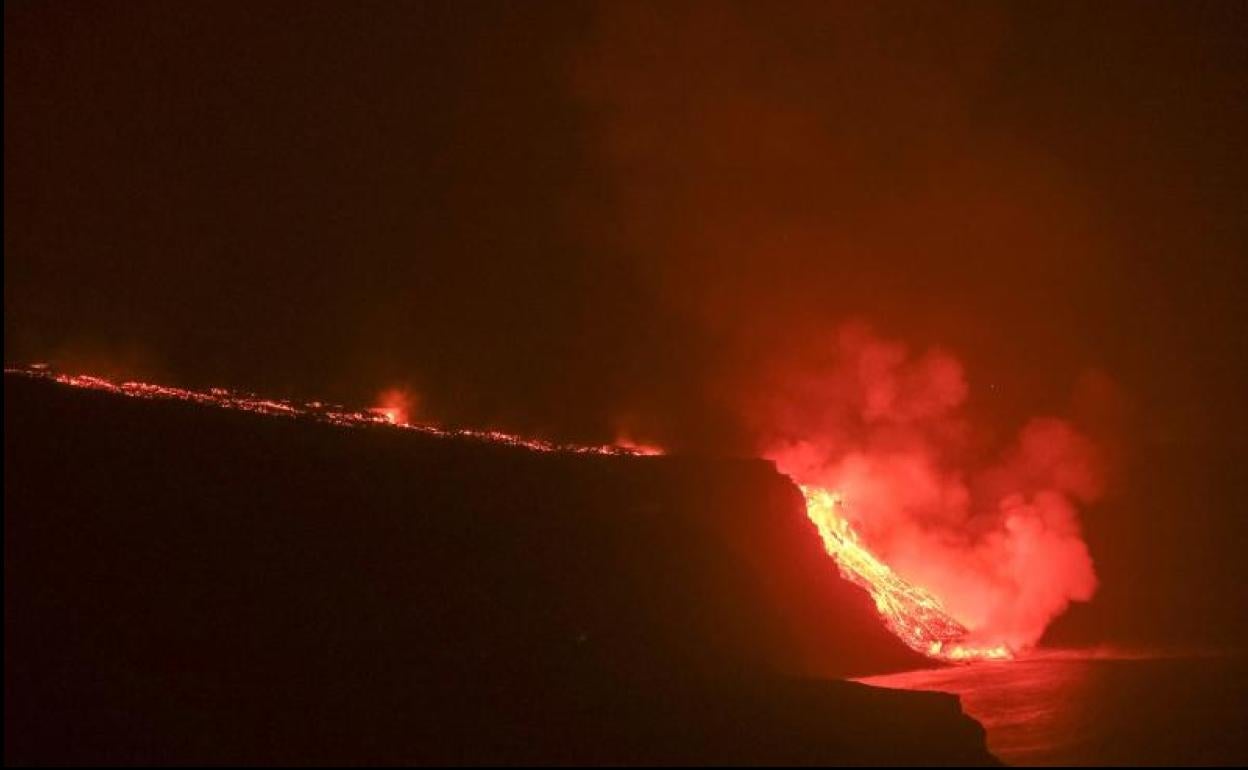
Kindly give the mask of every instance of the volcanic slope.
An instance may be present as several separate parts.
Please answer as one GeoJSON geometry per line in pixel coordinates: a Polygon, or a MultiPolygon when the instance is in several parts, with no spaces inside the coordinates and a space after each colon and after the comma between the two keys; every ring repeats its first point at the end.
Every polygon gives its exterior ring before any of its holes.
{"type": "Polygon", "coordinates": [[[883,628],[865,593],[839,578],[804,511],[801,493],[766,462],[548,454],[377,427],[350,428],[169,401],[146,401],[5,375],[5,757],[7,763],[421,763],[430,762],[691,763],[991,763],[979,725],[963,715],[953,696],[880,690],[827,678],[912,667],[922,662],[883,628]]]}

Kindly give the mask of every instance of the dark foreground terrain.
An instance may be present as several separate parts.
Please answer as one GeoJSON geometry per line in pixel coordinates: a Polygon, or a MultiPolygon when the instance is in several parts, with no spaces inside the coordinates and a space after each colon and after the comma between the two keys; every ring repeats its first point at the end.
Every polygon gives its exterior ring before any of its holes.
{"type": "Polygon", "coordinates": [[[465,762],[990,763],[982,731],[950,695],[881,690],[825,677],[911,668],[919,662],[881,627],[864,593],[838,579],[804,514],[798,491],[765,462],[542,455],[515,449],[434,439],[390,429],[350,429],[169,402],[147,402],[8,375],[5,380],[5,763],[384,763],[465,762]]]}

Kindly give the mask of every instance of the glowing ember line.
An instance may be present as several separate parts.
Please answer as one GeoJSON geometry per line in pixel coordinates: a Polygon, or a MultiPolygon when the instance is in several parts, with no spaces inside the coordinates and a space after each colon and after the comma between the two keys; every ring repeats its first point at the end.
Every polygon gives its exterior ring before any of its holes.
{"type": "Polygon", "coordinates": [[[867,591],[888,628],[906,644],[917,652],[939,660],[954,662],[967,662],[981,660],[1008,660],[1013,658],[1013,652],[1004,645],[977,645],[970,641],[968,629],[952,617],[931,593],[904,580],[863,545],[847,519],[842,515],[843,501],[838,494],[822,488],[802,485],[808,516],[818,529],[827,552],[836,561],[841,575],[867,591]]]}
{"type": "Polygon", "coordinates": [[[538,452],[627,456],[659,455],[662,451],[653,447],[630,445],[620,446],[608,444],[590,445],[559,443],[519,436],[496,430],[476,430],[403,422],[396,410],[389,408],[357,410],[316,401],[306,403],[262,398],[252,394],[217,388],[201,391],[134,381],[117,382],[93,375],[72,375],[53,372],[45,365],[38,364],[23,368],[5,368],[6,374],[15,374],[54,381],[65,385],[149,400],[170,400],[291,418],[303,418],[345,427],[387,426],[444,438],[454,438],[510,446],[538,452]]]}

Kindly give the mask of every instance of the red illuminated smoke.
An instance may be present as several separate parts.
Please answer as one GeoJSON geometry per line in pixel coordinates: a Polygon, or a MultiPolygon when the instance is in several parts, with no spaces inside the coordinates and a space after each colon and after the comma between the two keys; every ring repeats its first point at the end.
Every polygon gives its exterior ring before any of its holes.
{"type": "Polygon", "coordinates": [[[1087,601],[1098,583],[1088,549],[1081,537],[1078,506],[1095,500],[1102,492],[1100,461],[1095,446],[1067,422],[1052,417],[1029,420],[1005,447],[985,456],[973,445],[976,434],[964,410],[969,390],[961,363],[940,349],[916,353],[859,325],[842,326],[814,356],[815,362],[786,368],[784,376],[774,381],[765,400],[751,404],[767,456],[798,482],[839,491],[844,503],[844,513],[865,544],[903,578],[932,593],[978,644],[1004,644],[1017,651],[1037,643],[1049,622],[1074,601],[1087,601]]]}

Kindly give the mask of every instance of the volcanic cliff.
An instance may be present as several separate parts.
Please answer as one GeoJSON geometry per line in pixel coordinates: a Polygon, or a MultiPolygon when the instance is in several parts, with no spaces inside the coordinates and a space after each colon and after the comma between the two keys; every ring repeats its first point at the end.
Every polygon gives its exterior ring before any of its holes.
{"type": "Polygon", "coordinates": [[[887,691],[833,679],[922,663],[882,627],[865,593],[836,576],[791,482],[763,461],[549,454],[377,428],[348,428],[174,402],[131,399],[9,374],[5,379],[5,763],[422,763],[426,762],[689,763],[991,763],[979,725],[963,715],[953,696],[887,691]]]}

